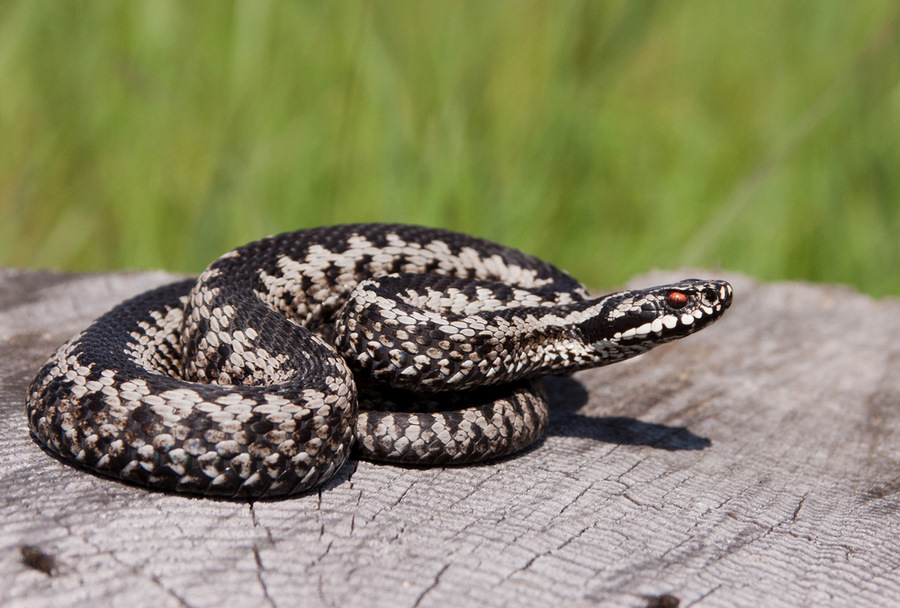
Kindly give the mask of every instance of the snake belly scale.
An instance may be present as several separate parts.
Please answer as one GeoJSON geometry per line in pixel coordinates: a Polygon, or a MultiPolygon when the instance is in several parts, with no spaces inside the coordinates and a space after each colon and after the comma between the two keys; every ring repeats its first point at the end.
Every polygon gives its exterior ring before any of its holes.
{"type": "Polygon", "coordinates": [[[699,330],[720,317],[733,299],[728,282],[690,279],[670,285],[591,298],[581,284],[562,270],[520,251],[461,233],[407,225],[359,224],[303,230],[265,238],[223,255],[195,279],[176,282],[123,302],[64,345],[43,366],[28,389],[26,413],[36,440],[63,458],[104,475],[159,489],[232,497],[263,497],[299,493],[323,483],[345,463],[355,445],[360,458],[421,465],[460,464],[504,456],[534,443],[546,429],[549,411],[539,378],[614,363],[699,330]]]}

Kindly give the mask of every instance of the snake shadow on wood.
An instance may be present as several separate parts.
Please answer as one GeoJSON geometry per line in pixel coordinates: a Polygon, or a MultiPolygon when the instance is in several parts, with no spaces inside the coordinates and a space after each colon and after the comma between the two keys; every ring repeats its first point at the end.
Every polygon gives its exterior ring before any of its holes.
{"type": "Polygon", "coordinates": [[[588,403],[589,394],[581,382],[572,377],[550,377],[545,379],[551,414],[547,435],[584,438],[611,444],[644,446],[671,451],[680,450],[702,450],[713,445],[710,439],[697,435],[685,428],[645,422],[638,419],[624,416],[606,416],[602,417],[580,414],[579,410],[588,403]]]}

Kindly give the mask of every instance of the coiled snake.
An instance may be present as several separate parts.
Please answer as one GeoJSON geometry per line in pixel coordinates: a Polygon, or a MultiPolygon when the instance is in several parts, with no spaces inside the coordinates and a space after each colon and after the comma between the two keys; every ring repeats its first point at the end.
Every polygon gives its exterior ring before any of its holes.
{"type": "Polygon", "coordinates": [[[592,299],[580,283],[554,266],[514,249],[451,231],[401,225],[357,224],[298,231],[265,238],[223,255],[197,278],[154,289],[119,305],[61,347],[42,368],[28,390],[27,409],[30,430],[49,450],[96,472],[150,487],[210,495],[258,497],[298,493],[323,483],[345,463],[355,442],[361,458],[425,465],[465,463],[507,455],[538,440],[548,423],[547,403],[537,378],[618,362],[699,330],[720,317],[732,300],[729,283],[692,279],[652,289],[620,292],[592,299]]]}

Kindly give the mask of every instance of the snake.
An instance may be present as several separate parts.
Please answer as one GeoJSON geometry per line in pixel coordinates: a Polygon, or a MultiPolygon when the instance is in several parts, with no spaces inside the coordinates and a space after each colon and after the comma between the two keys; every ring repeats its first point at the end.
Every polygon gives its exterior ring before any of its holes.
{"type": "Polygon", "coordinates": [[[195,278],[175,281],[122,302],[59,348],[41,368],[27,390],[26,406],[29,428],[36,441],[61,460],[98,474],[149,488],[207,496],[249,499],[292,495],[320,487],[352,458],[416,466],[450,466],[502,458],[536,443],[547,429],[550,407],[540,378],[616,363],[700,330],[721,317],[732,301],[733,289],[726,281],[690,279],[647,289],[621,291],[596,297],[565,271],[520,250],[451,230],[399,224],[350,224],[300,230],[267,237],[225,253],[195,278]]]}

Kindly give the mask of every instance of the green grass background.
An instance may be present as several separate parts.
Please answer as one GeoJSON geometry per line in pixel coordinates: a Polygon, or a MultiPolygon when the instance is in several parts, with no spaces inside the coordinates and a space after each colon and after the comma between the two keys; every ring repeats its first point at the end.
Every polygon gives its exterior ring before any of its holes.
{"type": "Polygon", "coordinates": [[[900,9],[889,0],[671,1],[409,1],[297,2],[174,0],[64,2],[8,0],[0,4],[0,265],[75,270],[158,268],[195,272],[226,250],[269,233],[350,221],[398,221],[451,227],[514,245],[565,267],[591,286],[612,286],[648,269],[693,266],[739,270],[763,279],[799,279],[848,283],[872,294],[900,294],[900,9]]]}

